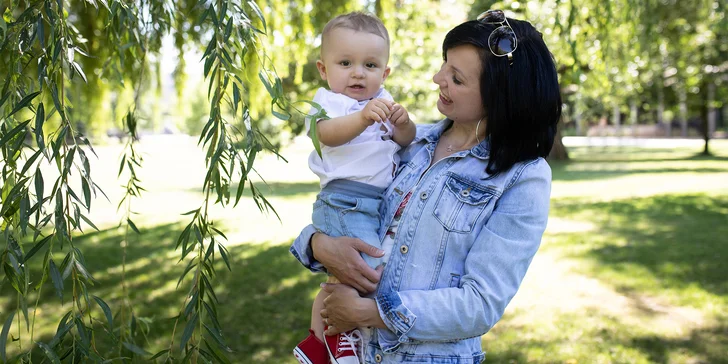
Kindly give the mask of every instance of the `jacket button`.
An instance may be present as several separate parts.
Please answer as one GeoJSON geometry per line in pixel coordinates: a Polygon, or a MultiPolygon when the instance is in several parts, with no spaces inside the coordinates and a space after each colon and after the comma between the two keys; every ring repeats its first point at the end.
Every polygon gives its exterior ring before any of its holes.
{"type": "Polygon", "coordinates": [[[406,254],[408,251],[408,247],[406,245],[402,245],[400,248],[400,250],[402,254],[406,254]]]}
{"type": "Polygon", "coordinates": [[[379,363],[382,361],[382,357],[381,354],[376,354],[375,356],[375,360],[378,364],[379,363]]]}
{"type": "Polygon", "coordinates": [[[465,190],[461,191],[461,196],[466,197],[468,197],[470,195],[470,191],[468,190],[465,190]]]}
{"type": "Polygon", "coordinates": [[[420,196],[421,200],[424,200],[428,198],[429,194],[426,192],[422,192],[420,196]]]}

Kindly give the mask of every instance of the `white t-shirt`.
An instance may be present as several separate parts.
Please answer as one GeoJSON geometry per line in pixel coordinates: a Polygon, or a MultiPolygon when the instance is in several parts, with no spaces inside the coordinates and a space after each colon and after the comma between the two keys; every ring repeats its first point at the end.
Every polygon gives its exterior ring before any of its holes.
{"type": "MultiPolygon", "coordinates": [[[[382,123],[378,122],[373,124],[352,140],[345,144],[335,147],[321,145],[321,158],[314,149],[309,157],[309,167],[320,179],[320,184],[322,188],[329,182],[336,179],[343,179],[357,181],[385,189],[392,182],[399,159],[397,152],[401,146],[392,140],[393,125],[388,120],[382,123]],[[387,131],[382,130],[383,123],[387,131]]],[[[322,107],[330,118],[334,118],[361,111],[369,100],[358,101],[345,95],[332,92],[323,88],[319,88],[313,100],[322,107]]],[[[393,101],[392,96],[382,88],[373,98],[381,98],[393,101]]],[[[310,129],[310,120],[305,120],[307,136],[310,129]]],[[[317,110],[312,110],[312,115],[317,110]]]]}

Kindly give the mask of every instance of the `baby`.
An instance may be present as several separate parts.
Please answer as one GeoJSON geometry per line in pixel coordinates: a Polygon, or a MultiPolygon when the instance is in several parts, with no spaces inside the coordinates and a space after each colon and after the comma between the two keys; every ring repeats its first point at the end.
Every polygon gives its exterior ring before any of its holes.
{"type": "MultiPolygon", "coordinates": [[[[394,102],[392,96],[381,86],[389,74],[389,35],[382,22],[374,16],[359,11],[338,16],[329,22],[323,29],[320,59],[316,65],[323,80],[327,81],[330,90],[319,89],[313,99],[325,112],[327,117],[307,120],[306,127],[310,137],[314,132],[321,145],[321,154],[314,150],[309,157],[309,167],[320,179],[321,190],[313,207],[313,224],[318,230],[331,236],[349,236],[358,238],[380,249],[381,243],[377,233],[380,224],[378,211],[382,193],[392,181],[399,161],[397,150],[411,143],[417,130],[404,107],[394,102]]],[[[357,330],[332,336],[324,336],[325,325],[320,315],[326,293],[320,290],[313,304],[310,335],[294,348],[294,356],[303,364],[354,364],[359,364],[356,343],[360,337],[357,330]]],[[[373,269],[380,265],[382,259],[363,255],[364,259],[373,269]]],[[[328,283],[338,283],[335,277],[329,276],[328,283]]],[[[311,114],[315,116],[322,115],[314,109],[311,114]]]]}

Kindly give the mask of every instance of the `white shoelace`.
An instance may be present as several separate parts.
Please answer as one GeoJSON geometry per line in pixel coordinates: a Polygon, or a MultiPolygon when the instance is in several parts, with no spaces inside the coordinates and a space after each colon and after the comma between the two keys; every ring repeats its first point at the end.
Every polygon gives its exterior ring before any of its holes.
{"type": "Polygon", "coordinates": [[[362,345],[357,345],[357,343],[361,343],[362,339],[361,334],[359,330],[353,330],[350,334],[344,333],[340,333],[339,338],[340,343],[339,344],[338,351],[351,350],[354,352],[357,361],[360,361],[360,357],[363,357],[363,349],[362,345]]]}

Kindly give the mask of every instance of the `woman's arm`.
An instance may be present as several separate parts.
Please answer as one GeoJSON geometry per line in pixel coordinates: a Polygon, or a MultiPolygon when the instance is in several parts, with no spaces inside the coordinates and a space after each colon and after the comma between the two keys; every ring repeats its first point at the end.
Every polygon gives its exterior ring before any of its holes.
{"type": "Polygon", "coordinates": [[[365,243],[359,239],[348,237],[330,237],[317,231],[312,225],[308,225],[299,235],[289,250],[304,266],[313,272],[322,272],[326,271],[334,275],[343,283],[355,288],[361,293],[369,293],[374,291],[382,273],[371,268],[365,263],[360,254],[363,253],[375,257],[380,257],[384,255],[383,251],[365,243]]]}

